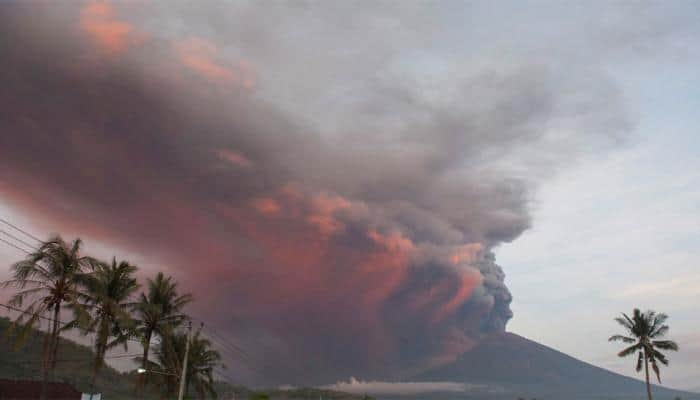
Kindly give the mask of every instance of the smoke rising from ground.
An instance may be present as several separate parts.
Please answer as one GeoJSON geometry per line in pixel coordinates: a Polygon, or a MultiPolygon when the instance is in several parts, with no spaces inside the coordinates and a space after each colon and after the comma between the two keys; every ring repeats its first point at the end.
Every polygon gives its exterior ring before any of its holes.
{"type": "Polygon", "coordinates": [[[11,205],[63,228],[160,260],[198,299],[194,312],[237,338],[263,368],[265,381],[283,383],[328,383],[351,375],[363,378],[393,379],[452,360],[489,332],[503,331],[510,316],[511,296],[491,250],[514,239],[530,226],[529,207],[538,183],[575,158],[617,143],[629,126],[615,87],[594,69],[521,58],[518,54],[488,55],[475,43],[472,52],[459,48],[459,33],[435,24],[440,16],[415,4],[385,3],[365,12],[359,3],[225,3],[201,7],[192,3],[87,3],[80,5],[6,4],[1,5],[0,133],[0,194],[11,205]]]}
{"type": "Polygon", "coordinates": [[[488,386],[451,382],[391,382],[369,381],[359,381],[354,378],[350,378],[347,382],[343,381],[330,385],[325,386],[325,388],[349,393],[361,394],[386,395],[413,395],[439,392],[443,393],[448,392],[465,392],[471,390],[488,390],[488,386]]]}

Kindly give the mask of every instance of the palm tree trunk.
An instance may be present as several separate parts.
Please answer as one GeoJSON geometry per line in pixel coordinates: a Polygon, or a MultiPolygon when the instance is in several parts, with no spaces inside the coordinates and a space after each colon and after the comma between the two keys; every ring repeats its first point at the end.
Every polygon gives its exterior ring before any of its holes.
{"type": "Polygon", "coordinates": [[[43,347],[42,352],[42,379],[40,396],[40,400],[46,400],[47,394],[47,390],[49,363],[49,356],[51,336],[50,331],[50,325],[47,324],[47,331],[44,335],[43,347]]]}
{"type": "Polygon", "coordinates": [[[60,324],[60,309],[61,307],[59,302],[55,307],[54,314],[53,328],[52,337],[52,342],[51,363],[50,368],[52,372],[55,369],[57,356],[57,351],[59,342],[59,338],[60,330],[59,331],[60,324]]]}
{"type": "Polygon", "coordinates": [[[98,344],[96,350],[95,358],[93,362],[93,368],[91,380],[91,386],[94,387],[99,368],[99,362],[101,350],[100,349],[101,344],[98,344]]]}
{"type": "Polygon", "coordinates": [[[97,377],[103,362],[107,344],[108,336],[107,328],[105,327],[103,322],[98,330],[96,340],[96,351],[94,363],[93,368],[93,373],[91,381],[91,386],[93,394],[97,377]]]}
{"type": "Polygon", "coordinates": [[[152,332],[148,331],[144,338],[142,364],[142,369],[146,370],[139,378],[139,382],[137,388],[138,394],[142,396],[143,393],[148,382],[148,375],[149,373],[147,368],[148,364],[148,358],[151,338],[152,332]]]}
{"type": "Polygon", "coordinates": [[[58,346],[59,320],[60,306],[55,304],[54,308],[53,321],[50,336],[45,336],[44,353],[44,364],[45,364],[43,372],[40,396],[40,400],[44,400],[46,399],[49,376],[50,371],[53,371],[56,361],[56,350],[58,346]]]}
{"type": "Polygon", "coordinates": [[[93,368],[93,372],[91,380],[91,390],[90,399],[92,399],[95,392],[95,385],[98,373],[100,368],[101,362],[100,362],[103,358],[103,353],[102,346],[99,342],[97,345],[95,358],[93,368]]]}
{"type": "Polygon", "coordinates": [[[93,368],[93,372],[92,381],[94,385],[94,383],[101,368],[104,357],[105,349],[105,344],[100,340],[97,346],[95,358],[93,368]]]}
{"type": "Polygon", "coordinates": [[[650,383],[649,375],[648,358],[646,350],[644,352],[645,372],[646,387],[648,398],[648,400],[652,400],[651,388],[650,383]]]}

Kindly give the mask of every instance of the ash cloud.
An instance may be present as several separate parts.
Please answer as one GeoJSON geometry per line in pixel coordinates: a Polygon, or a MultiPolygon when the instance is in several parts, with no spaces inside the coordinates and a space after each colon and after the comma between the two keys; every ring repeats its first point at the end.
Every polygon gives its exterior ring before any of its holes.
{"type": "Polygon", "coordinates": [[[395,379],[454,359],[485,335],[506,329],[512,299],[492,249],[514,239],[530,226],[529,203],[538,184],[573,159],[618,144],[629,126],[615,86],[596,70],[509,56],[504,60],[434,44],[460,35],[437,25],[438,15],[417,5],[382,3],[370,11],[362,11],[362,3],[273,3],[262,8],[253,3],[206,5],[164,3],[4,4],[0,7],[1,54],[0,191],[5,201],[58,227],[156,258],[199,299],[193,312],[234,336],[264,373],[245,377],[249,381],[311,384],[332,382],[351,375],[366,379],[395,379]]]}

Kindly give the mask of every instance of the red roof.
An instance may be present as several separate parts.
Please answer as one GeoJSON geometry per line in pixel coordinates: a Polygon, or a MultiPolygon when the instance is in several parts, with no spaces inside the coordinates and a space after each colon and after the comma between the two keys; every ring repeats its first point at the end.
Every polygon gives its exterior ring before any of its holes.
{"type": "MultiPolygon", "coordinates": [[[[41,388],[41,381],[18,380],[0,379],[0,400],[35,400],[40,398],[41,388]]],[[[73,386],[67,383],[53,382],[49,382],[47,388],[47,400],[81,400],[81,393],[76,390],[73,386]]]]}

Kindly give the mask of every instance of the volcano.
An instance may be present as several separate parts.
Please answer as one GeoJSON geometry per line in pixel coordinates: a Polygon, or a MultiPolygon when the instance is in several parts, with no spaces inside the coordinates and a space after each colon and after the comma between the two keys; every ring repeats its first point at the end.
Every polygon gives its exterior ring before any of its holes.
{"type": "MultiPolygon", "coordinates": [[[[484,397],[517,399],[518,398],[565,398],[588,399],[595,398],[604,399],[641,399],[646,397],[645,385],[642,381],[621,375],[584,362],[548,347],[512,333],[505,332],[489,336],[473,348],[451,363],[434,368],[411,378],[412,381],[433,382],[456,382],[465,383],[476,389],[465,392],[464,398],[484,397]]],[[[676,390],[656,385],[652,389],[655,399],[700,399],[700,394],[676,390]]],[[[451,393],[448,398],[455,398],[456,393],[451,393]]]]}

